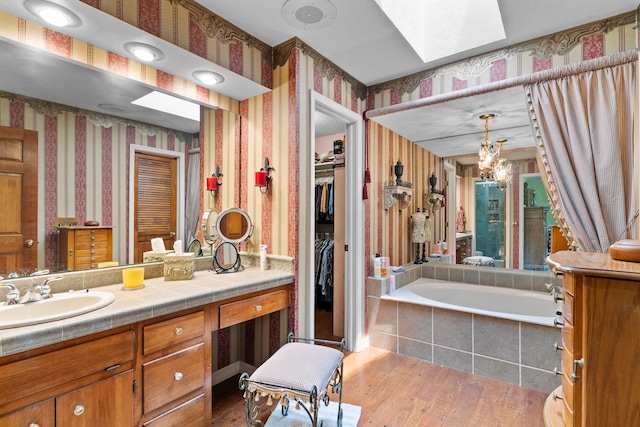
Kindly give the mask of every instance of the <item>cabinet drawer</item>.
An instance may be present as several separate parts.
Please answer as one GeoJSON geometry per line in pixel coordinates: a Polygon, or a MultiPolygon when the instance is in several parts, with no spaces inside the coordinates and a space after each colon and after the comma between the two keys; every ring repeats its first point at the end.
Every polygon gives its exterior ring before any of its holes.
{"type": "Polygon", "coordinates": [[[220,328],[225,328],[249,320],[286,308],[288,305],[288,293],[285,289],[276,291],[230,303],[221,305],[219,310],[220,328]]]}
{"type": "Polygon", "coordinates": [[[183,316],[143,327],[143,353],[148,354],[198,337],[202,338],[204,333],[204,312],[199,312],[183,316]]]}
{"type": "Polygon", "coordinates": [[[563,290],[563,299],[562,304],[563,316],[565,320],[569,322],[573,325],[575,324],[574,297],[570,294],[563,290]]]}
{"type": "Polygon", "coordinates": [[[92,238],[97,239],[101,239],[106,242],[107,236],[110,230],[106,229],[84,229],[82,230],[76,230],[76,240],[92,240],[92,238]]]}
{"type": "MultiPolygon", "coordinates": [[[[562,380],[562,392],[565,405],[573,414],[575,404],[574,396],[575,398],[574,389],[574,385],[570,379],[571,371],[564,373],[562,380]]],[[[568,369],[568,367],[563,364],[563,369],[568,369]]]]}
{"type": "Polygon", "coordinates": [[[72,381],[97,372],[106,370],[107,368],[133,360],[133,334],[131,330],[121,333],[36,356],[0,366],[0,405],[7,402],[72,381]]]}
{"type": "Polygon", "coordinates": [[[569,353],[573,354],[577,348],[575,341],[575,336],[574,332],[575,330],[573,326],[567,323],[563,324],[562,332],[563,354],[569,353]]]}
{"type": "Polygon", "coordinates": [[[2,417],[0,417],[0,427],[26,427],[36,425],[40,427],[55,427],[55,415],[54,400],[51,399],[17,411],[2,417]]]}
{"type": "Polygon", "coordinates": [[[166,413],[143,424],[144,426],[155,427],[172,427],[176,426],[187,427],[200,427],[205,425],[205,403],[204,394],[190,400],[166,413]]]}
{"type": "Polygon", "coordinates": [[[189,393],[200,389],[204,386],[205,360],[204,343],[194,346],[143,365],[143,397],[144,412],[148,413],[189,393]]]}
{"type": "Polygon", "coordinates": [[[570,294],[575,296],[575,288],[576,284],[575,281],[575,277],[573,274],[565,273],[563,276],[563,281],[562,279],[563,285],[563,289],[570,294]]]}

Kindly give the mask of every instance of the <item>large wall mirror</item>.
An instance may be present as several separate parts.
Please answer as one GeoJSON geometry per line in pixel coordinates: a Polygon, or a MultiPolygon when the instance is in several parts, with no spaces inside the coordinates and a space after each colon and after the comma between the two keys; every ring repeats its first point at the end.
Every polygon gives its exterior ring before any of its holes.
{"type": "MultiPolygon", "coordinates": [[[[130,238],[137,230],[131,226],[129,206],[139,207],[138,202],[147,203],[153,216],[173,218],[176,226],[168,232],[169,238],[189,243],[189,234],[181,224],[185,224],[187,213],[178,206],[184,204],[187,174],[178,172],[174,184],[184,187],[175,197],[178,201],[175,213],[158,208],[158,201],[164,202],[173,197],[170,191],[157,192],[144,200],[132,201],[131,146],[142,146],[147,154],[160,153],[159,158],[174,153],[184,156],[188,164],[189,150],[200,145],[200,121],[181,117],[134,105],[130,102],[151,92],[152,88],[126,78],[95,69],[10,41],[0,40],[0,50],[6,60],[0,85],[0,108],[5,119],[3,126],[37,130],[37,174],[38,203],[26,208],[38,212],[34,220],[37,225],[36,235],[23,238],[34,242],[32,251],[37,251],[36,263],[26,267],[0,253],[0,278],[31,275],[34,271],[70,271],[60,261],[59,245],[53,218],[75,218],[81,226],[85,220],[96,220],[111,233],[111,261],[122,265],[132,263],[130,238]]],[[[165,184],[165,174],[160,174],[148,186],[151,191],[165,184]]],[[[160,236],[151,228],[147,238],[150,250],[150,238],[160,236]]],[[[167,249],[172,249],[172,242],[165,240],[167,249]]],[[[199,179],[191,185],[202,187],[199,179]]],[[[194,214],[200,219],[201,209],[194,214]]]]}
{"type": "MultiPolygon", "coordinates": [[[[539,178],[535,156],[535,142],[530,123],[523,87],[513,87],[472,96],[465,97],[374,117],[373,120],[414,142],[416,150],[425,149],[440,157],[455,170],[455,179],[448,179],[446,210],[444,214],[452,228],[435,233],[445,239],[450,236],[457,240],[469,238],[470,248],[464,256],[483,256],[492,258],[492,264],[496,267],[540,270],[545,268],[544,259],[548,250],[550,234],[554,221],[544,189],[539,178]],[[491,180],[481,180],[478,171],[479,151],[486,135],[482,114],[491,113],[496,116],[489,121],[488,134],[491,141],[506,140],[502,147],[502,156],[512,163],[513,179],[506,187],[497,185],[491,180]],[[455,228],[457,212],[464,212],[464,223],[459,231],[455,228]],[[533,208],[538,211],[540,218],[533,226],[533,208]],[[532,191],[536,196],[531,199],[532,191]],[[522,197],[526,193],[529,199],[522,197]]],[[[428,176],[422,176],[425,172],[415,168],[417,176],[411,177],[415,181],[427,181],[428,176]]],[[[462,263],[462,259],[451,259],[452,263],[462,263]]]]}

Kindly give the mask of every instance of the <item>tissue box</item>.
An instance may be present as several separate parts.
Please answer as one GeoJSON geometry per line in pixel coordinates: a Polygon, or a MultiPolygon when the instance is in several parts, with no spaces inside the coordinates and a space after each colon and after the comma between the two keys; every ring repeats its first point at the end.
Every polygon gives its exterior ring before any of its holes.
{"type": "Polygon", "coordinates": [[[186,253],[179,255],[171,253],[164,256],[164,261],[163,272],[165,281],[188,280],[193,278],[195,269],[195,253],[186,253]]]}
{"type": "Polygon", "coordinates": [[[165,251],[147,251],[143,253],[143,261],[144,263],[151,262],[162,262],[167,254],[175,252],[172,250],[167,250],[165,251]]]}

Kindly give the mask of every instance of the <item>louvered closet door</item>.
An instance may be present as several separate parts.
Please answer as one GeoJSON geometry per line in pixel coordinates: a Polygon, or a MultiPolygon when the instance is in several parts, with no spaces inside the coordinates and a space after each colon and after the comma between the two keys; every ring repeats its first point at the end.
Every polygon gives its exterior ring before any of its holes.
{"type": "Polygon", "coordinates": [[[177,206],[176,193],[177,159],[164,157],[143,153],[136,153],[135,160],[135,181],[134,186],[135,196],[134,243],[135,241],[134,258],[135,263],[143,262],[143,252],[151,250],[151,238],[163,238],[166,249],[172,249],[176,236],[176,214],[177,206]]]}

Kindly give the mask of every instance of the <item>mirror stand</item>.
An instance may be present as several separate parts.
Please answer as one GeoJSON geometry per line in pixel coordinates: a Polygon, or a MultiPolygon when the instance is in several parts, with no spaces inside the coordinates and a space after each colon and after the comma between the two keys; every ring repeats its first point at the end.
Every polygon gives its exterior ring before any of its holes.
{"type": "Polygon", "coordinates": [[[216,248],[212,258],[212,267],[216,273],[227,273],[236,272],[242,269],[241,259],[236,246],[229,242],[224,242],[219,245],[216,248]]]}

